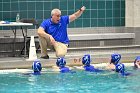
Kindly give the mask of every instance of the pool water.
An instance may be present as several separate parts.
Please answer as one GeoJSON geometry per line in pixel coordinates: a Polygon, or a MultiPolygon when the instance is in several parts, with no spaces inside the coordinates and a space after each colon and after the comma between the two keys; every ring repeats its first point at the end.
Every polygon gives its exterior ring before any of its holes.
{"type": "Polygon", "coordinates": [[[26,75],[19,73],[1,73],[0,76],[0,93],[140,93],[140,70],[135,70],[131,68],[133,67],[129,67],[128,70],[134,74],[131,76],[124,77],[119,75],[117,73],[110,71],[106,71],[99,73],[91,72],[87,72],[80,70],[76,70],[75,69],[76,73],[55,73],[52,71],[48,69],[46,69],[46,72],[41,75],[37,76],[31,75],[26,75]]]}

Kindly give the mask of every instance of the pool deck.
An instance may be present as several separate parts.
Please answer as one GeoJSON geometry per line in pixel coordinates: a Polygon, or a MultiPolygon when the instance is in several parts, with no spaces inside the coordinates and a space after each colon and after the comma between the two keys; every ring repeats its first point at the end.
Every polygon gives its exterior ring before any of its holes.
{"type": "MultiPolygon", "coordinates": [[[[32,64],[34,60],[28,60],[28,56],[27,58],[21,57],[6,57],[4,58],[0,58],[0,69],[22,69],[27,68],[31,69],[32,65],[32,64]]],[[[66,55],[66,61],[68,66],[80,66],[82,65],[82,61],[81,59],[83,55],[84,54],[79,53],[77,54],[70,54],[66,55]]],[[[92,55],[91,53],[92,62],[90,63],[95,64],[102,64],[106,63],[105,64],[109,62],[110,58],[110,53],[101,53],[103,54],[99,53],[99,54],[97,53],[92,55]]],[[[50,59],[43,59],[38,56],[41,54],[37,54],[39,60],[41,61],[42,67],[46,67],[44,68],[48,67],[48,68],[56,65],[56,58],[54,54],[50,54],[49,57],[50,55],[50,59]]],[[[126,63],[133,63],[134,59],[137,54],[131,54],[131,58],[128,54],[123,54],[123,59],[122,57],[121,62],[126,63]]]]}

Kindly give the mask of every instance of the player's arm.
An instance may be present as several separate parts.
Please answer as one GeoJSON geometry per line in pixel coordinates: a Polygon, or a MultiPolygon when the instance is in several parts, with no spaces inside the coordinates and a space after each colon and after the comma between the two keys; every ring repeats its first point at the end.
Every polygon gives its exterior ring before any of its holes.
{"type": "Polygon", "coordinates": [[[109,65],[108,63],[105,69],[110,70],[115,70],[115,65],[109,63],[109,65]]]}
{"type": "Polygon", "coordinates": [[[73,66],[75,69],[84,70],[83,66],[73,66]]]}
{"type": "Polygon", "coordinates": [[[52,70],[58,72],[60,71],[59,67],[55,66],[52,66],[52,70]]]}

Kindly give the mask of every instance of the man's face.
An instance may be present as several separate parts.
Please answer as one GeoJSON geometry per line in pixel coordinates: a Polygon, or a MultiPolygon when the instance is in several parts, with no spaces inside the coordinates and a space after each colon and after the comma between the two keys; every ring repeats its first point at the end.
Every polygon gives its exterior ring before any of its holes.
{"type": "Polygon", "coordinates": [[[61,14],[56,12],[56,13],[52,15],[52,20],[54,23],[58,23],[60,20],[60,18],[61,14]]]}

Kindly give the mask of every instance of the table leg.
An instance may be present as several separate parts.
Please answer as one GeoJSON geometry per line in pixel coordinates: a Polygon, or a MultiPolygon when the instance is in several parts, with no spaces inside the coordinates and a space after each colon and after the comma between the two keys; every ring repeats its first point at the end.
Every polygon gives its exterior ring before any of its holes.
{"type": "Polygon", "coordinates": [[[13,58],[15,55],[15,50],[16,38],[16,27],[14,27],[13,30],[14,35],[13,46],[13,58]]]}
{"type": "Polygon", "coordinates": [[[25,39],[24,46],[25,44],[24,52],[24,56],[26,59],[26,54],[27,46],[26,48],[27,36],[27,28],[25,28],[25,39]]]}

